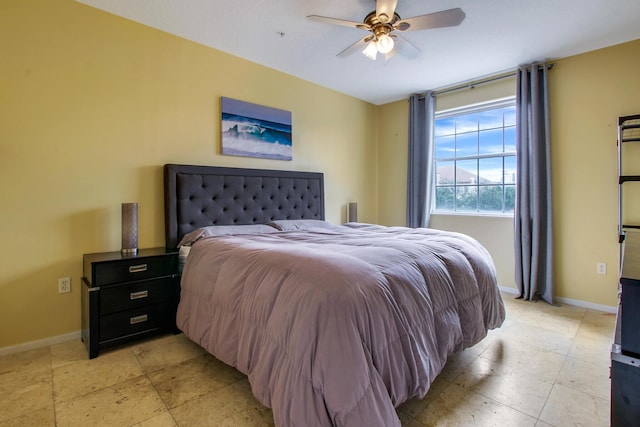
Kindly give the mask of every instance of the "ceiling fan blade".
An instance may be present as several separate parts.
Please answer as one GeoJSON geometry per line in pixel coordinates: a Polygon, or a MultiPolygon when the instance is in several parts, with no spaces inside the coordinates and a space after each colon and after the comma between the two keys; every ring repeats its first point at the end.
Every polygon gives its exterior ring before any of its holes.
{"type": "Polygon", "coordinates": [[[406,38],[397,33],[394,33],[393,36],[397,41],[395,47],[393,51],[397,51],[397,53],[406,58],[416,58],[420,55],[422,51],[415,45],[406,38]]]}
{"type": "Polygon", "coordinates": [[[376,5],[376,15],[379,21],[383,23],[387,23],[391,21],[394,15],[397,4],[397,0],[377,0],[376,5]]]}
{"type": "Polygon", "coordinates": [[[459,8],[451,9],[401,20],[395,25],[395,29],[402,31],[409,31],[430,29],[455,26],[459,25],[465,18],[465,13],[459,8]]]}
{"type": "Polygon", "coordinates": [[[373,36],[368,35],[370,36],[366,36],[359,40],[354,43],[336,55],[338,57],[345,57],[350,55],[359,50],[361,50],[365,47],[367,43],[373,39],[373,36]]]}
{"type": "Polygon", "coordinates": [[[350,27],[365,30],[370,30],[370,27],[361,22],[357,22],[327,17],[315,15],[310,15],[305,18],[310,20],[325,23],[337,25],[350,27]]]}
{"type": "Polygon", "coordinates": [[[421,53],[421,49],[420,49],[406,38],[397,33],[392,35],[394,37],[401,41],[401,46],[408,46],[412,48],[415,52],[420,53],[421,53]]]}

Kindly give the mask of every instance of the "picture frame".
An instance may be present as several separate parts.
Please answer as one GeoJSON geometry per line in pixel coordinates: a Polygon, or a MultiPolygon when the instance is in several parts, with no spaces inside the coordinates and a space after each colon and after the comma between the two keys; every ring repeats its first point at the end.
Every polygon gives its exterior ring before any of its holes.
{"type": "Polygon", "coordinates": [[[223,155],[240,156],[290,161],[293,157],[292,146],[292,113],[288,111],[260,105],[221,96],[221,142],[223,155]]]}

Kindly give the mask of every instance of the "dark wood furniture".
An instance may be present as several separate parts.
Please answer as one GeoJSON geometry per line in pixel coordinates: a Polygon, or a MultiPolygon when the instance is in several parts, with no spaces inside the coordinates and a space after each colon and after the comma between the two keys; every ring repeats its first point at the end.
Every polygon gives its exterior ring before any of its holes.
{"type": "Polygon", "coordinates": [[[615,336],[611,354],[611,426],[616,427],[637,426],[640,418],[640,336],[638,332],[640,328],[640,232],[636,229],[630,229],[625,232],[622,267],[620,281],[620,294],[615,336]]]}
{"type": "Polygon", "coordinates": [[[137,254],[131,255],[113,252],[85,254],[83,258],[82,319],[82,339],[86,344],[90,358],[97,357],[101,350],[164,332],[176,331],[175,318],[179,294],[179,270],[178,251],[164,248],[140,249],[137,254]]]}
{"type": "Polygon", "coordinates": [[[626,153],[625,147],[640,143],[640,115],[618,117],[618,168],[619,180],[618,193],[619,235],[621,268],[619,286],[619,301],[614,344],[611,354],[611,427],[640,426],[640,251],[640,224],[632,218],[625,218],[623,214],[623,202],[638,196],[638,185],[640,178],[637,167],[623,166],[623,160],[633,162],[632,152],[626,153]],[[636,174],[628,174],[631,170],[636,170],[636,174]]]}

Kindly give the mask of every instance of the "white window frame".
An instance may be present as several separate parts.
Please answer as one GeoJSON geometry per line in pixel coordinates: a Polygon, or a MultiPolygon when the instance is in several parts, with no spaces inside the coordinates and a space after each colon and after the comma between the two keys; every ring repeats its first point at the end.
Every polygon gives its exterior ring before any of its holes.
{"type": "MultiPolygon", "coordinates": [[[[471,160],[487,158],[504,157],[517,157],[516,151],[506,151],[502,152],[498,155],[495,153],[436,159],[435,150],[435,136],[434,136],[432,169],[433,169],[432,201],[430,211],[432,215],[450,215],[473,216],[513,217],[513,211],[504,212],[492,211],[477,211],[463,210],[436,209],[436,190],[438,186],[436,162],[463,160],[471,160]]],[[[435,120],[496,109],[515,106],[516,101],[515,96],[490,101],[436,112],[434,119],[435,120]]],[[[460,185],[456,183],[454,176],[454,183],[446,186],[454,188],[454,200],[457,187],[460,185]]],[[[503,179],[502,185],[504,191],[505,184],[503,179]]],[[[476,183],[474,185],[479,189],[480,185],[476,183]]],[[[504,204],[504,192],[503,190],[503,206],[504,204]]]]}

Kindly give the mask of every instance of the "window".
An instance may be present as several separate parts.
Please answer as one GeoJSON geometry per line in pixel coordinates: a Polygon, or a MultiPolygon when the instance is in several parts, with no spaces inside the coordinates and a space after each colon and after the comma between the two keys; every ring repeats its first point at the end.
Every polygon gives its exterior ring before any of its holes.
{"type": "Polygon", "coordinates": [[[435,194],[433,212],[455,212],[471,214],[512,214],[514,209],[516,185],[516,154],[515,99],[511,99],[436,113],[434,131],[434,172],[435,194]]]}

